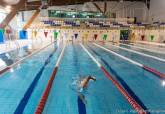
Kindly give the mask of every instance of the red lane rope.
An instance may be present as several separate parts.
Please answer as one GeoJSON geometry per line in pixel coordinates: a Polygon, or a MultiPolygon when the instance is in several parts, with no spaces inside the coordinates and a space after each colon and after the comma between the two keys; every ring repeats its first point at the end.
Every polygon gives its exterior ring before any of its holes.
{"type": "Polygon", "coordinates": [[[0,71],[0,75],[4,73],[5,72],[10,69],[10,67],[6,67],[6,68],[0,71]]]}
{"type": "Polygon", "coordinates": [[[113,83],[118,89],[127,100],[131,105],[137,112],[139,114],[147,114],[147,113],[133,98],[124,90],[126,89],[122,89],[124,88],[114,79],[113,78],[103,66],[101,66],[101,69],[104,73],[107,78],[110,79],[113,83]]]}
{"type": "Polygon", "coordinates": [[[55,67],[51,76],[49,80],[45,90],[43,94],[39,103],[35,112],[35,114],[42,114],[43,111],[47,100],[51,89],[52,87],[53,82],[57,72],[58,68],[59,67],[55,67]]]}
{"type": "Polygon", "coordinates": [[[143,69],[144,69],[160,77],[161,78],[165,78],[165,74],[162,73],[154,69],[147,66],[143,65],[143,69]]]}

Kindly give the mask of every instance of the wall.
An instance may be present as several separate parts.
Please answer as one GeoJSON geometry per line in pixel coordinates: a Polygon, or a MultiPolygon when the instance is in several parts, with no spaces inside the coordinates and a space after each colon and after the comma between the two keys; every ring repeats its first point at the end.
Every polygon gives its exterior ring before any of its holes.
{"type": "Polygon", "coordinates": [[[161,21],[161,22],[165,22],[165,0],[151,0],[150,3],[151,7],[150,8],[150,17],[149,15],[150,19],[150,22],[161,21]]]}
{"type": "MultiPolygon", "coordinates": [[[[140,2],[132,2],[126,1],[122,3],[121,2],[109,1],[111,2],[107,2],[107,13],[109,12],[116,13],[117,17],[118,18],[135,17],[137,17],[137,21],[142,22],[140,21],[145,22],[147,20],[147,16],[148,10],[145,4],[146,3],[140,2]]],[[[54,6],[47,9],[62,10],[68,10],[66,11],[73,9],[77,10],[78,11],[98,11],[96,7],[94,6],[92,2],[88,2],[83,5],[77,5],[61,6],[62,7],[54,6]]],[[[102,10],[103,12],[104,6],[104,2],[96,2],[96,3],[102,10]]]]}
{"type": "MultiPolygon", "coordinates": [[[[145,4],[146,3],[140,2],[131,2],[127,1],[123,2],[109,1],[111,2],[107,2],[107,13],[109,12],[116,13],[117,18],[135,17],[137,17],[137,21],[139,22],[143,21],[141,22],[145,22],[147,19],[146,15],[147,13],[147,8],[145,4]]],[[[91,4],[93,3],[87,3],[89,7],[93,10],[92,11],[96,10],[94,11],[98,11],[97,10],[94,5],[91,4]]],[[[98,5],[102,10],[103,12],[104,7],[104,3],[102,2],[96,2],[98,5]]]]}

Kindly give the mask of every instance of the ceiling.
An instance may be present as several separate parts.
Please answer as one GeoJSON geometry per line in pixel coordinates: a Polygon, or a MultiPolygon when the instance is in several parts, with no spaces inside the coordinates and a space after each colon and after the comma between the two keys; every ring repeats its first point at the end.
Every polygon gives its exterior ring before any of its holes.
{"type": "MultiPolygon", "coordinates": [[[[119,0],[47,0],[48,2],[48,6],[54,6],[69,5],[82,4],[86,2],[95,1],[103,1],[101,2],[106,1],[121,1],[119,0]]],[[[41,5],[41,0],[27,0],[27,1],[22,7],[20,10],[34,10],[38,9],[41,5]]],[[[5,6],[8,5],[4,2],[2,1],[4,0],[0,0],[0,4],[1,6],[5,6]]],[[[146,2],[146,0],[123,0],[126,1],[135,1],[146,2]]],[[[147,0],[149,1],[151,0],[147,0]]]]}

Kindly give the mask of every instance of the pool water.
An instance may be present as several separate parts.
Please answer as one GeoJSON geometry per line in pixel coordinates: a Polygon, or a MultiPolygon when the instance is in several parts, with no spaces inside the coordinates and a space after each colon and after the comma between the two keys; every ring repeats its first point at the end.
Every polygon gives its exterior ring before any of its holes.
{"type": "MultiPolygon", "coordinates": [[[[91,75],[96,77],[96,82],[90,82],[88,87],[83,94],[87,103],[85,105],[85,109],[87,114],[130,114],[134,113],[134,109],[132,107],[112,82],[108,79],[97,65],[89,56],[83,49],[79,44],[71,44],[69,43],[66,48],[58,70],[51,90],[46,104],[44,109],[43,114],[81,114],[79,105],[79,101],[78,92],[74,90],[72,86],[73,82],[77,77],[82,76],[86,77],[91,75]]],[[[0,80],[0,108],[0,114],[34,114],[41,97],[45,88],[54,68],[60,53],[61,53],[61,48],[54,45],[52,45],[38,53],[28,58],[23,62],[9,71],[1,75],[0,80]]],[[[164,89],[165,89],[162,85],[162,80],[153,74],[139,67],[97,47],[91,43],[87,43],[89,44],[84,44],[85,48],[101,63],[112,76],[116,80],[117,80],[124,89],[145,109],[149,111],[149,113],[154,114],[160,110],[160,114],[165,114],[165,94],[164,89]]],[[[101,45],[112,50],[122,55],[139,62],[155,68],[164,73],[165,64],[149,58],[144,59],[143,56],[104,45],[101,45]]]]}

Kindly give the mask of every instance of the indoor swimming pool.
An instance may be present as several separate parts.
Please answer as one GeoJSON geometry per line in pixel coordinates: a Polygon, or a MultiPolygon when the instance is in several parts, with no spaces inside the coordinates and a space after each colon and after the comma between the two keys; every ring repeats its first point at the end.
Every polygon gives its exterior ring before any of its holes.
{"type": "MultiPolygon", "coordinates": [[[[155,113],[164,114],[165,112],[165,91],[164,93],[165,85],[165,79],[139,66],[142,65],[146,66],[156,70],[164,76],[165,70],[164,54],[159,54],[156,56],[154,52],[150,52],[146,50],[133,48],[129,46],[122,45],[122,44],[113,46],[113,43],[89,43],[85,44],[73,43],[69,43],[63,48],[64,52],[58,67],[57,73],[43,111],[43,114],[121,114],[128,114],[137,113],[137,110],[141,109],[148,114],[157,114],[155,113]],[[86,89],[81,93],[84,97],[85,103],[79,101],[79,92],[75,88],[74,81],[81,77],[86,77],[90,75],[94,76],[97,81],[91,81],[86,89]],[[119,48],[120,47],[142,53],[142,54],[136,53],[119,48]],[[161,59],[154,59],[152,56],[156,57],[161,59]],[[150,55],[145,57],[143,54],[150,55]]],[[[55,43],[28,58],[19,64],[2,74],[0,76],[0,114],[33,114],[36,110],[50,78],[58,60],[62,52],[62,46],[58,47],[55,43]]],[[[138,114],[142,114],[139,111],[138,114]]]]}

